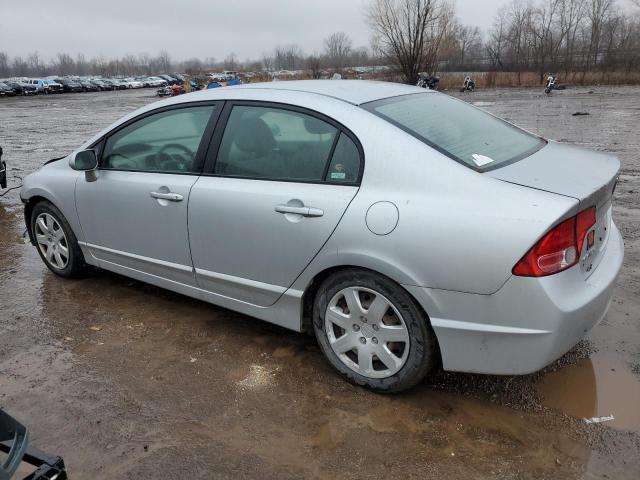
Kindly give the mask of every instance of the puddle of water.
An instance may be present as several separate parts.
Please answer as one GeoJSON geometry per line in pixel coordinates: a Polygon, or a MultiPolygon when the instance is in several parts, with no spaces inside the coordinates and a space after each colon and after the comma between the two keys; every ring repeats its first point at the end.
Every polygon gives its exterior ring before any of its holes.
{"type": "Polygon", "coordinates": [[[640,382],[625,367],[606,358],[597,356],[585,359],[544,376],[536,386],[544,404],[578,418],[602,417],[612,415],[614,419],[604,424],[622,430],[640,431],[640,382]]]}

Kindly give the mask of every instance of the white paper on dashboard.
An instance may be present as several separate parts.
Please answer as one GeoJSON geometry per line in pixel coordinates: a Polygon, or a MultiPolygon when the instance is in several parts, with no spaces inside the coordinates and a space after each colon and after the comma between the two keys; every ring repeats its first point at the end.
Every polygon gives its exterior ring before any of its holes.
{"type": "Polygon", "coordinates": [[[473,153],[472,158],[475,164],[480,167],[493,162],[494,160],[489,157],[479,154],[474,154],[473,153]]]}

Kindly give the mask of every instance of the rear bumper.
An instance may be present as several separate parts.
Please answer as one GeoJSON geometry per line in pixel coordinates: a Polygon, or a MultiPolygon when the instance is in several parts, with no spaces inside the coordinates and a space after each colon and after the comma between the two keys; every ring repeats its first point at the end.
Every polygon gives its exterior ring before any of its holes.
{"type": "Polygon", "coordinates": [[[624,255],[623,239],[613,223],[602,260],[586,281],[578,268],[574,267],[555,275],[541,278],[511,277],[499,291],[491,295],[481,295],[408,286],[404,286],[421,304],[429,316],[439,342],[444,370],[494,374],[527,374],[539,370],[564,354],[583,338],[587,332],[602,320],[607,312],[624,255]]]}

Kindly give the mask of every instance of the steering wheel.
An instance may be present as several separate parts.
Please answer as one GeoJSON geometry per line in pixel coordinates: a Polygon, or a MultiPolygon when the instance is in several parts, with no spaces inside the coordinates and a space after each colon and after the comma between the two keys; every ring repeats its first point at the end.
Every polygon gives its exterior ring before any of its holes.
{"type": "Polygon", "coordinates": [[[175,143],[170,143],[163,146],[156,155],[158,167],[163,170],[174,170],[175,168],[166,168],[171,167],[170,163],[176,163],[178,170],[186,170],[190,167],[194,157],[194,153],[187,147],[181,144],[175,143]],[[168,153],[166,152],[171,149],[181,150],[183,153],[168,153]]]}

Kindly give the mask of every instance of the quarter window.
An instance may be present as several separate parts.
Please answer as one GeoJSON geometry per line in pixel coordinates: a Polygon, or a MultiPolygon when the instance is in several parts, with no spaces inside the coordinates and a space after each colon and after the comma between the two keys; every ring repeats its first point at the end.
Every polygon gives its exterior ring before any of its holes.
{"type": "Polygon", "coordinates": [[[144,118],[118,131],[107,139],[100,168],[109,169],[174,173],[196,172],[195,158],[202,137],[215,106],[210,105],[182,108],[161,112],[144,118]]]}
{"type": "Polygon", "coordinates": [[[354,183],[358,180],[358,176],[360,168],[360,154],[356,145],[345,133],[341,133],[333,155],[331,161],[325,180],[332,183],[354,183]]]}
{"type": "Polygon", "coordinates": [[[214,173],[219,175],[280,180],[309,181],[322,181],[325,176],[325,169],[334,143],[339,132],[337,128],[313,116],[293,111],[268,107],[234,106],[226,126],[215,166],[214,173]]]}

